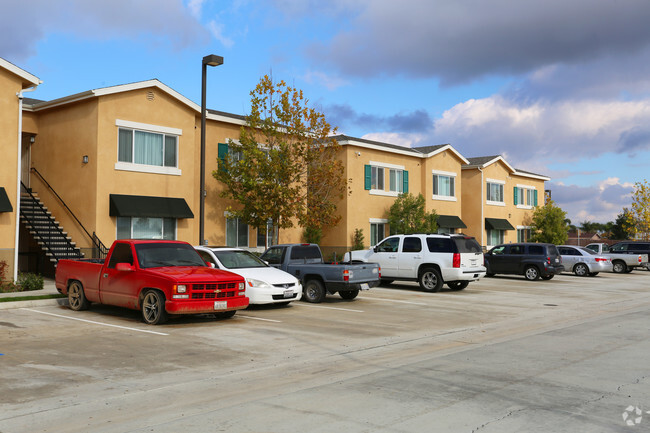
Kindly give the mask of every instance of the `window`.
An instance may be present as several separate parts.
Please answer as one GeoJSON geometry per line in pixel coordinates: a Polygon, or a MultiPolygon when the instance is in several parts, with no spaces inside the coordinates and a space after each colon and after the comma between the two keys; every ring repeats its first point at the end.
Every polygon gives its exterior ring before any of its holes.
{"type": "Polygon", "coordinates": [[[519,207],[526,208],[531,208],[537,205],[537,192],[535,188],[521,185],[517,185],[519,186],[514,187],[514,204],[519,207]]]}
{"type": "Polygon", "coordinates": [[[422,243],[420,238],[416,237],[405,237],[402,248],[402,252],[407,253],[417,253],[422,251],[422,243]]]}
{"type": "Polygon", "coordinates": [[[172,218],[159,218],[137,217],[117,217],[117,234],[116,239],[153,239],[176,240],[176,219],[172,218]]]}
{"type": "Polygon", "coordinates": [[[284,260],[284,256],[286,249],[282,247],[274,247],[269,249],[262,255],[261,259],[272,265],[278,265],[282,264],[284,260]]]}
{"type": "Polygon", "coordinates": [[[107,268],[115,269],[117,263],[127,263],[133,266],[133,256],[130,244],[121,243],[117,243],[113,249],[109,263],[107,268]]]}
{"type": "Polygon", "coordinates": [[[504,185],[501,183],[489,182],[488,180],[487,185],[487,193],[486,197],[488,202],[500,203],[504,203],[504,185]]]}
{"type": "Polygon", "coordinates": [[[241,222],[239,218],[227,218],[226,223],[226,245],[230,247],[241,247],[248,248],[248,225],[241,222]]]}
{"type": "Polygon", "coordinates": [[[544,250],[543,246],[537,245],[530,245],[529,248],[529,254],[532,255],[544,255],[544,250]]]}
{"type": "Polygon", "coordinates": [[[178,136],[137,130],[124,128],[119,128],[118,137],[118,161],[121,162],[145,165],[167,167],[177,167],[177,146],[178,136]]]}
{"type": "Polygon", "coordinates": [[[386,224],[382,222],[375,223],[370,223],[370,245],[376,245],[385,238],[385,228],[386,224]]]}
{"type": "Polygon", "coordinates": [[[259,247],[264,247],[272,245],[273,241],[273,229],[272,220],[268,219],[267,223],[265,228],[257,228],[257,241],[256,245],[259,247]]]}
{"type": "Polygon", "coordinates": [[[487,239],[488,245],[497,245],[503,243],[504,239],[504,231],[502,230],[488,229],[487,232],[487,239]]]}
{"type": "Polygon", "coordinates": [[[380,167],[372,166],[371,169],[371,189],[384,190],[384,168],[380,167]]]}
{"type": "Polygon", "coordinates": [[[439,234],[454,234],[455,232],[455,228],[440,227],[439,225],[437,232],[439,234]]]}
{"type": "Polygon", "coordinates": [[[398,251],[400,238],[396,237],[392,238],[389,238],[377,246],[377,248],[376,252],[387,252],[391,253],[395,252],[396,253],[398,251]]]}
{"type": "Polygon", "coordinates": [[[434,173],[433,176],[433,195],[435,199],[443,199],[449,197],[455,197],[455,177],[450,175],[434,173]]]}
{"type": "Polygon", "coordinates": [[[396,192],[400,193],[403,192],[403,186],[404,182],[403,177],[403,170],[393,169],[389,169],[389,188],[391,192],[396,192]]]}
{"type": "Polygon", "coordinates": [[[510,254],[524,254],[524,247],[521,245],[511,245],[510,248],[510,254]]]}
{"type": "Polygon", "coordinates": [[[531,236],[531,231],[530,227],[520,227],[522,228],[517,228],[517,242],[528,242],[531,236]]]}
{"type": "Polygon", "coordinates": [[[450,238],[427,237],[426,241],[429,252],[438,253],[442,252],[447,253],[455,252],[454,247],[450,238]]]}

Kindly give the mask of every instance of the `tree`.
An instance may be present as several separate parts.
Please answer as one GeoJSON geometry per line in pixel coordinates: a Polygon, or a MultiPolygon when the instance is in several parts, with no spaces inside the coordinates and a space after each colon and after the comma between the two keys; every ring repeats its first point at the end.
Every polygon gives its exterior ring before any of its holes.
{"type": "Polygon", "coordinates": [[[630,213],[628,215],[628,220],[635,234],[639,234],[642,240],[650,240],[650,184],[645,180],[642,182],[635,182],[634,193],[633,191],[632,199],[633,199],[630,213]]]}
{"type": "Polygon", "coordinates": [[[355,250],[362,250],[366,247],[364,245],[365,237],[363,233],[363,229],[355,229],[352,238],[352,249],[355,250]]]}
{"type": "Polygon", "coordinates": [[[401,193],[390,208],[388,217],[391,233],[396,234],[429,233],[433,233],[437,231],[437,213],[434,211],[427,213],[425,209],[425,198],[421,193],[416,197],[410,193],[401,193]]]}
{"type": "Polygon", "coordinates": [[[630,223],[631,213],[628,208],[623,208],[622,213],[618,214],[616,220],[612,224],[609,230],[609,239],[624,240],[629,239],[633,234],[633,229],[630,223]]]}
{"type": "MultiPolygon", "coordinates": [[[[323,228],[335,226],[341,218],[336,212],[336,200],[343,198],[346,187],[342,162],[338,159],[339,145],[331,136],[337,131],[327,123],[323,114],[310,107],[301,90],[288,86],[282,81],[276,83],[268,76],[263,76],[251,94],[251,112],[237,142],[229,140],[227,153],[220,154],[219,168],[211,174],[226,187],[221,196],[235,201],[238,205],[229,207],[228,211],[233,218],[240,218],[243,222],[259,229],[266,228],[270,219],[276,228],[292,228],[295,222],[307,229],[310,235],[320,232],[323,228]]],[[[277,243],[277,232],[273,239],[277,243]]]]}
{"type": "Polygon", "coordinates": [[[568,238],[568,225],[566,221],[566,212],[557,206],[550,198],[543,206],[536,208],[532,216],[531,233],[531,240],[534,242],[543,242],[557,244],[564,244],[568,238]]]}

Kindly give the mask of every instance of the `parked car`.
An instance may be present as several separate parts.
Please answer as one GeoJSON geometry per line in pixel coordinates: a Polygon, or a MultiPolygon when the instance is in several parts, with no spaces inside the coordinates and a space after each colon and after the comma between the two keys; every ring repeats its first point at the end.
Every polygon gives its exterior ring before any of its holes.
{"type": "Polygon", "coordinates": [[[143,321],[152,325],[165,323],[170,315],[213,313],[222,318],[232,317],[239,309],[247,308],[249,301],[245,294],[245,283],[242,277],[232,272],[209,268],[190,244],[178,241],[142,240],[115,240],[105,260],[97,259],[66,259],[58,261],[55,277],[55,284],[58,291],[68,297],[70,308],[76,311],[88,309],[91,302],[141,310],[143,321]]]}
{"type": "Polygon", "coordinates": [[[557,247],[562,259],[563,264],[565,267],[565,271],[574,273],[578,276],[595,276],[600,272],[613,272],[613,266],[611,258],[604,256],[584,247],[563,245],[557,247]]]}
{"type": "Polygon", "coordinates": [[[227,270],[240,275],[246,279],[246,295],[249,299],[250,304],[287,304],[292,301],[300,300],[302,296],[302,286],[299,280],[290,274],[270,266],[250,252],[239,248],[204,246],[196,246],[195,248],[201,257],[208,263],[219,269],[227,270]]]}
{"type": "Polygon", "coordinates": [[[591,243],[585,247],[601,255],[608,257],[612,260],[613,268],[613,272],[618,273],[628,273],[638,267],[647,267],[648,259],[648,254],[636,253],[625,250],[622,246],[617,249],[617,251],[612,251],[608,245],[604,243],[591,243]]]}
{"type": "Polygon", "coordinates": [[[446,283],[451,290],[461,290],[467,287],[469,282],[478,280],[485,276],[486,270],[483,264],[483,256],[481,247],[475,239],[464,235],[432,234],[413,234],[409,235],[395,235],[382,240],[378,245],[367,250],[352,251],[344,256],[344,261],[378,263],[381,267],[381,282],[385,284],[391,283],[395,280],[418,281],[421,288],[426,291],[437,292],[446,283]]]}
{"type": "Polygon", "coordinates": [[[540,277],[545,280],[550,280],[556,275],[564,271],[564,266],[562,264],[562,259],[555,245],[546,243],[514,243],[512,244],[504,244],[495,246],[485,254],[485,263],[487,270],[487,275],[492,276],[496,274],[511,274],[524,275],[527,280],[538,280],[540,277]]]}
{"type": "Polygon", "coordinates": [[[361,290],[367,290],[377,285],[381,276],[380,266],[376,264],[324,263],[320,247],[315,244],[285,244],[269,247],[260,258],[272,266],[287,272],[299,279],[303,286],[303,301],[314,303],[319,303],[323,301],[327,294],[339,293],[340,297],[347,300],[355,299],[361,290]]]}

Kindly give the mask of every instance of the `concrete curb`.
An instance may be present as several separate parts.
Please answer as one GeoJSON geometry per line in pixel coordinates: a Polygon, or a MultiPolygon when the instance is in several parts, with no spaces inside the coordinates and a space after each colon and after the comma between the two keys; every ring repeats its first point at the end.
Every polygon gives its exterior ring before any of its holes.
{"type": "Polygon", "coordinates": [[[22,301],[0,302],[0,310],[4,310],[22,308],[36,307],[43,306],[68,306],[68,298],[55,298],[51,299],[47,299],[27,300],[22,301]]]}

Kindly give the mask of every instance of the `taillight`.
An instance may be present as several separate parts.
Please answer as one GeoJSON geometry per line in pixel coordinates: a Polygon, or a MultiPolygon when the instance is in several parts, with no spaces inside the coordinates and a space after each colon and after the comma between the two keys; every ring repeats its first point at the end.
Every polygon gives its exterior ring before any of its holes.
{"type": "Polygon", "coordinates": [[[595,258],[595,261],[598,262],[606,262],[609,260],[606,258],[595,258]]]}
{"type": "Polygon", "coordinates": [[[378,271],[379,278],[381,278],[381,266],[380,268],[379,266],[378,271]]]}
{"type": "Polygon", "coordinates": [[[552,262],[551,263],[551,258],[549,255],[546,259],[547,264],[551,264],[552,262]]]}
{"type": "Polygon", "coordinates": [[[638,256],[638,262],[641,263],[642,261],[642,257],[640,256],[638,256]]]}
{"type": "Polygon", "coordinates": [[[461,258],[460,253],[453,253],[453,268],[460,268],[461,262],[461,258]]]}
{"type": "Polygon", "coordinates": [[[343,280],[347,282],[348,280],[349,282],[349,270],[345,269],[344,271],[343,269],[343,280]]]}

